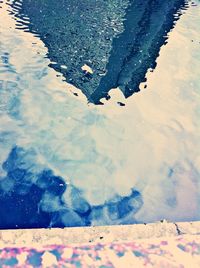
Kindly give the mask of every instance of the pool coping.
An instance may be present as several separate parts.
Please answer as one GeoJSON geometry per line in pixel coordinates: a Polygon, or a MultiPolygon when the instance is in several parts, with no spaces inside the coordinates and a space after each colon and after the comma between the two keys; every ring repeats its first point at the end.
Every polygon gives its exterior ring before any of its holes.
{"type": "Polygon", "coordinates": [[[181,235],[200,235],[200,221],[192,222],[177,222],[175,223],[164,221],[159,222],[146,224],[123,225],[109,226],[85,227],[69,227],[61,229],[60,228],[44,229],[28,229],[6,230],[0,230],[0,247],[15,246],[34,246],[57,245],[77,244],[100,243],[125,242],[130,242],[134,240],[141,239],[151,239],[165,237],[175,237],[181,235]]]}

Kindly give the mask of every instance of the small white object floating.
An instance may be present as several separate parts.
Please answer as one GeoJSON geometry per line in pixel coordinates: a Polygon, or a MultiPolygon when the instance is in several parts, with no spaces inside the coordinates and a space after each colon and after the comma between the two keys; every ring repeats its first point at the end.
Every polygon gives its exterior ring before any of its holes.
{"type": "Polygon", "coordinates": [[[87,73],[93,74],[93,69],[92,71],[91,67],[86,64],[85,64],[80,68],[87,73]]]}
{"type": "Polygon", "coordinates": [[[67,69],[67,67],[68,66],[64,65],[59,66],[63,69],[67,69]]]}

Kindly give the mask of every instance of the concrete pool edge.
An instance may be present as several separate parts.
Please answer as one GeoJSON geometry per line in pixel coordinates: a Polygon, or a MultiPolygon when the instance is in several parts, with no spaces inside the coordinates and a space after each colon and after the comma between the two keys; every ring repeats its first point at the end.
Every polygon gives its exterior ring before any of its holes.
{"type": "Polygon", "coordinates": [[[173,237],[181,235],[196,235],[200,234],[200,221],[192,222],[182,222],[172,223],[165,221],[159,222],[146,224],[124,225],[109,226],[65,228],[61,229],[57,228],[53,229],[29,229],[7,230],[0,230],[0,247],[15,246],[40,246],[58,244],[62,245],[71,244],[103,243],[120,242],[127,242],[139,239],[152,239],[166,237],[173,237]]]}

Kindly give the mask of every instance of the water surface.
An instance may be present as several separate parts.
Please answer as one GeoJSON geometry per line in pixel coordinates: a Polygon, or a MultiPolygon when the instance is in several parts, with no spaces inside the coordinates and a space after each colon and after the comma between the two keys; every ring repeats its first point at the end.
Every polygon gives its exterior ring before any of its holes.
{"type": "Polygon", "coordinates": [[[21,5],[19,1],[17,9],[3,1],[0,11],[0,167],[0,228],[54,227],[136,223],[141,222],[150,222],[163,219],[175,221],[199,220],[199,175],[200,169],[199,146],[200,130],[199,118],[200,104],[199,98],[200,86],[200,33],[200,6],[198,1],[184,10],[173,28],[168,34],[168,44],[161,46],[155,70],[147,69],[146,82],[139,85],[141,91],[126,99],[119,88],[109,91],[110,100],[102,99],[103,106],[88,103],[88,99],[79,89],[65,81],[64,72],[52,67],[49,48],[38,32],[34,33],[29,30],[30,18],[24,15],[22,24],[17,17],[21,5]]]}

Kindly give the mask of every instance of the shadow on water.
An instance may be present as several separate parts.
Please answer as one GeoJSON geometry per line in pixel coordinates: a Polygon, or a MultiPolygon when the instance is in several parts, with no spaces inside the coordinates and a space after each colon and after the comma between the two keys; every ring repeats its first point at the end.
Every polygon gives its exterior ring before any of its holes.
{"type": "Polygon", "coordinates": [[[134,92],[138,92],[140,83],[146,81],[145,76],[146,73],[149,68],[154,69],[156,65],[156,58],[158,57],[161,46],[167,42],[167,34],[173,27],[175,22],[180,16],[175,16],[182,6],[183,7],[185,2],[181,0],[179,1],[145,0],[147,1],[133,1],[129,8],[127,9],[124,24],[124,31],[112,41],[112,48],[107,66],[107,74],[101,79],[98,87],[91,96],[91,100],[96,103],[100,99],[105,96],[110,89],[118,87],[121,89],[125,97],[131,96],[134,92]]]}
{"type": "Polygon", "coordinates": [[[118,87],[122,90],[123,94],[127,97],[131,96],[134,92],[138,92],[140,83],[145,81],[145,76],[148,69],[156,67],[156,58],[158,57],[161,46],[166,43],[168,33],[173,27],[176,21],[181,14],[180,10],[188,5],[186,0],[173,0],[169,1],[157,0],[136,1],[128,0],[121,1],[117,0],[107,1],[98,0],[92,3],[88,0],[80,1],[61,1],[55,2],[51,0],[42,1],[23,0],[25,1],[14,1],[12,7],[19,13],[15,16],[23,23],[25,17],[29,17],[30,21],[29,27],[25,22],[26,29],[34,33],[38,34],[48,49],[48,56],[52,62],[50,66],[63,74],[68,82],[81,89],[91,103],[99,104],[102,97],[109,97],[108,93],[110,89],[118,87]],[[93,70],[89,72],[81,69],[85,64],[93,70]]]}

